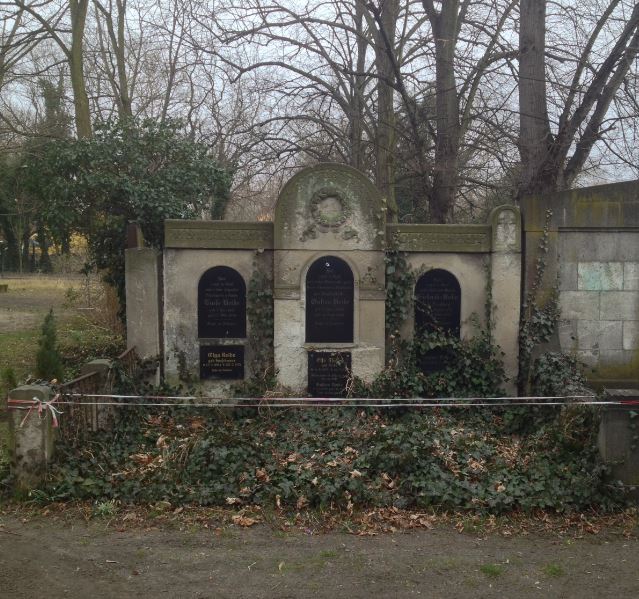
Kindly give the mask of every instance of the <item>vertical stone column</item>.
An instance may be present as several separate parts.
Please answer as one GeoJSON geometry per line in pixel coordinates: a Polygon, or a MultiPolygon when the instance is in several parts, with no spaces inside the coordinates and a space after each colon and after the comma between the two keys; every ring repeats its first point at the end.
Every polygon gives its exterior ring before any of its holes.
{"type": "Polygon", "coordinates": [[[160,327],[160,254],[157,250],[150,248],[137,247],[126,249],[125,255],[126,307],[127,339],[127,347],[135,347],[137,355],[141,358],[151,358],[159,355],[161,350],[160,327]]]}
{"type": "MultiPolygon", "coordinates": [[[[637,405],[608,405],[603,407],[598,438],[598,447],[602,460],[610,469],[609,477],[613,481],[621,481],[632,500],[639,501],[639,452],[635,438],[639,431],[639,418],[635,416],[637,405]]],[[[639,389],[606,389],[606,394],[610,400],[635,401],[639,400],[639,389]]]]}
{"type": "MultiPolygon", "coordinates": [[[[15,489],[18,494],[22,494],[39,487],[44,479],[48,465],[53,455],[54,450],[55,430],[52,425],[52,417],[50,411],[46,408],[40,415],[35,404],[29,414],[29,403],[16,403],[16,406],[22,406],[27,409],[9,409],[9,450],[11,458],[11,467],[15,482],[15,489]]],[[[38,385],[17,387],[9,392],[9,407],[12,399],[18,402],[31,402],[35,397],[43,403],[51,400],[51,388],[38,385]]]]}
{"type": "Polygon", "coordinates": [[[506,392],[515,396],[517,389],[519,346],[518,339],[521,302],[521,218],[518,208],[506,205],[493,209],[490,218],[492,229],[491,267],[490,280],[492,296],[494,326],[493,335],[494,341],[504,353],[504,364],[507,378],[506,392]]]}

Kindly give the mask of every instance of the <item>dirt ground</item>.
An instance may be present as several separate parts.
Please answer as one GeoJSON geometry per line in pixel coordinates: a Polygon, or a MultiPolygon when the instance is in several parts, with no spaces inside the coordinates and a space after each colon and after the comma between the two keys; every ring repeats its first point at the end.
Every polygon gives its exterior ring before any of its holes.
{"type": "Polygon", "coordinates": [[[0,597],[19,599],[40,597],[107,598],[137,597],[222,598],[397,597],[564,597],[568,598],[639,597],[638,541],[612,532],[578,538],[534,534],[507,538],[499,535],[478,536],[461,533],[451,528],[363,537],[339,533],[310,534],[299,531],[283,532],[263,524],[246,529],[233,526],[208,530],[198,527],[181,531],[169,528],[116,531],[117,523],[92,522],[59,523],[40,517],[24,522],[18,515],[0,517],[0,597]]]}

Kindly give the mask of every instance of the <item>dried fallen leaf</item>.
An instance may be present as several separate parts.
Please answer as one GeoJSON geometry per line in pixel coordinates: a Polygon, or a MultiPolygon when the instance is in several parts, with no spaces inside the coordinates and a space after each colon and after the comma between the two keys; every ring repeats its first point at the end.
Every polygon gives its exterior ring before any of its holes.
{"type": "Polygon", "coordinates": [[[249,527],[254,525],[259,521],[256,519],[238,514],[231,517],[231,521],[232,519],[233,524],[244,527],[249,527]]]}

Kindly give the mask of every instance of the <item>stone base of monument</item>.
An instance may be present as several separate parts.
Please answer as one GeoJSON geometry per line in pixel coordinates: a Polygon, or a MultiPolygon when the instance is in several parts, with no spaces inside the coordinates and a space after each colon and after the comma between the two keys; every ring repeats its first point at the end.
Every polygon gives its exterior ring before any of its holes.
{"type": "MultiPolygon", "coordinates": [[[[610,468],[610,476],[611,482],[621,481],[628,493],[635,501],[639,501],[639,405],[610,405],[604,407],[600,424],[598,440],[599,450],[603,460],[610,468]]],[[[610,400],[633,401],[639,402],[639,389],[605,389],[610,400]]]]}

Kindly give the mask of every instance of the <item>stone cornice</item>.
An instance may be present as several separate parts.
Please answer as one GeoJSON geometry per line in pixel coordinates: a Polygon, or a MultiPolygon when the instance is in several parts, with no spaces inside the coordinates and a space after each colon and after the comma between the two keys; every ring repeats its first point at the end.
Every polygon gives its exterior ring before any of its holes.
{"type": "Polygon", "coordinates": [[[174,220],[166,220],[165,225],[165,248],[197,249],[273,249],[273,222],[238,222],[216,221],[174,220]]]}
{"type": "Polygon", "coordinates": [[[448,252],[479,253],[491,251],[491,225],[458,225],[408,224],[389,224],[387,228],[387,240],[397,240],[399,250],[411,252],[448,252]]]}

